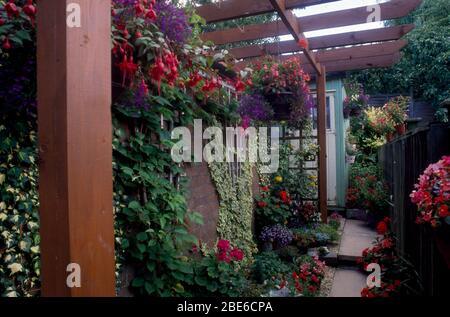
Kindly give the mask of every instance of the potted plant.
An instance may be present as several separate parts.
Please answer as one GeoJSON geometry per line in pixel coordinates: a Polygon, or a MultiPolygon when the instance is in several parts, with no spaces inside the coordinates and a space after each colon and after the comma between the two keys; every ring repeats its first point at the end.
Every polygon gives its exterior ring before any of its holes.
{"type": "Polygon", "coordinates": [[[309,74],[305,73],[302,68],[298,57],[294,57],[282,62],[277,62],[273,57],[269,57],[260,62],[252,66],[254,70],[252,78],[252,87],[247,91],[251,94],[261,94],[271,106],[274,113],[274,119],[279,120],[288,120],[295,126],[301,125],[302,122],[309,117],[310,109],[314,106],[313,101],[308,84],[310,78],[309,74]]]}
{"type": "Polygon", "coordinates": [[[390,115],[386,112],[385,112],[383,108],[370,107],[366,111],[368,125],[372,128],[373,131],[379,135],[386,137],[387,142],[391,142],[394,137],[395,128],[395,124],[390,115]]]}
{"type": "Polygon", "coordinates": [[[382,107],[388,117],[390,117],[396,131],[398,135],[402,135],[406,133],[406,126],[405,122],[408,117],[407,114],[407,110],[410,99],[406,97],[400,96],[389,100],[390,101],[382,107]]]}
{"type": "Polygon", "coordinates": [[[347,82],[345,86],[347,96],[344,100],[344,108],[343,112],[344,114],[344,118],[347,119],[350,117],[358,117],[367,106],[369,100],[369,96],[365,94],[361,84],[356,83],[352,82],[347,82]]]}

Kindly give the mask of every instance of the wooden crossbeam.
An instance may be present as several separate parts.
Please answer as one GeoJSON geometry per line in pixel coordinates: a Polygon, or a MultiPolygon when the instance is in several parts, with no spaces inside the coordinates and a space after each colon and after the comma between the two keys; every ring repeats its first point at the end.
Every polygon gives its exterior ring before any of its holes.
{"type": "MultiPolygon", "coordinates": [[[[270,1],[280,17],[283,22],[293,37],[295,42],[297,42],[301,39],[305,39],[304,35],[300,28],[298,21],[293,12],[287,9],[285,0],[270,0],[270,1]]],[[[317,73],[321,73],[321,68],[316,61],[313,53],[307,48],[301,48],[304,54],[317,73]]]]}
{"type": "MultiPolygon", "coordinates": [[[[261,39],[286,35],[290,33],[287,27],[278,21],[268,23],[251,25],[239,27],[204,33],[202,39],[208,41],[213,41],[216,45],[220,45],[244,41],[261,39]]],[[[344,26],[356,24],[366,23],[369,15],[366,6],[356,8],[308,16],[297,18],[300,24],[301,30],[305,32],[317,30],[344,26]]],[[[382,21],[400,18],[407,15],[419,6],[422,0],[392,0],[388,2],[380,4],[382,21]]]]}
{"type": "MultiPolygon", "coordinates": [[[[308,40],[310,49],[322,49],[348,45],[352,45],[369,43],[396,40],[408,33],[414,28],[414,24],[406,24],[408,25],[403,25],[370,30],[350,32],[341,34],[329,35],[311,38],[308,40]]],[[[266,54],[275,55],[294,52],[298,52],[300,49],[296,41],[290,41],[275,42],[263,45],[253,45],[230,49],[229,52],[237,59],[243,59],[260,56],[266,54]]]]}
{"type": "MultiPolygon", "coordinates": [[[[408,43],[404,39],[395,41],[369,45],[364,45],[347,48],[341,48],[329,50],[318,51],[316,55],[317,61],[321,64],[326,66],[327,71],[341,71],[370,68],[375,67],[388,67],[397,61],[399,56],[399,51],[408,43]]],[[[299,57],[305,71],[314,74],[315,70],[304,54],[295,54],[293,55],[284,55],[280,57],[281,60],[285,60],[295,56],[299,57]]],[[[236,64],[236,69],[242,69],[258,59],[254,58],[236,64]]]]}
{"type": "MultiPolygon", "coordinates": [[[[216,3],[207,4],[196,8],[197,13],[205,19],[207,23],[219,22],[239,18],[274,12],[274,9],[271,3],[267,0],[223,0],[216,3]]],[[[339,0],[286,0],[286,9],[294,9],[314,5],[338,1],[339,0]]]]}

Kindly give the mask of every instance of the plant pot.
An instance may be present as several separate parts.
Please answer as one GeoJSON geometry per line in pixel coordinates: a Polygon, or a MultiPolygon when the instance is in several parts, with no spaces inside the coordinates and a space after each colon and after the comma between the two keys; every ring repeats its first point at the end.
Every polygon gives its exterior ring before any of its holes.
{"type": "Polygon", "coordinates": [[[273,109],[274,113],[273,119],[277,120],[289,120],[291,111],[291,106],[294,97],[293,93],[289,92],[284,92],[282,93],[270,93],[265,95],[266,100],[269,102],[273,109]]]}
{"type": "Polygon", "coordinates": [[[401,136],[405,134],[406,132],[406,124],[400,124],[395,127],[395,128],[398,135],[401,136]]]}

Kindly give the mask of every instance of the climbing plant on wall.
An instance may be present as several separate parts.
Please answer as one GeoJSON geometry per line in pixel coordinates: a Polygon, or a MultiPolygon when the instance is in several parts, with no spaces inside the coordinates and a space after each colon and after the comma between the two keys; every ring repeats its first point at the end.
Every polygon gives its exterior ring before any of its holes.
{"type": "Polygon", "coordinates": [[[215,162],[209,164],[210,172],[218,193],[220,202],[219,207],[219,216],[217,230],[219,237],[225,239],[230,240],[241,248],[249,260],[252,254],[256,252],[256,246],[253,237],[252,223],[253,219],[253,197],[252,192],[253,164],[246,162],[241,164],[241,171],[234,184],[233,179],[229,169],[229,163],[225,162],[215,162]]]}
{"type": "Polygon", "coordinates": [[[28,114],[13,112],[0,116],[0,174],[0,296],[30,296],[38,294],[40,289],[39,228],[37,181],[38,176],[37,157],[35,116],[28,114]]]}

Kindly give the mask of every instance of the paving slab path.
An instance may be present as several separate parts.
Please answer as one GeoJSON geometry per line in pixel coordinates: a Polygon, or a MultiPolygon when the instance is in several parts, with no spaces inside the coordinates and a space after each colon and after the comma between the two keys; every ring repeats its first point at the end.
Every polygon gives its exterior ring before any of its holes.
{"type": "Polygon", "coordinates": [[[376,232],[367,226],[364,221],[356,220],[346,219],[344,225],[338,253],[338,263],[345,263],[345,266],[340,266],[336,269],[329,297],[360,297],[360,292],[366,285],[366,275],[357,268],[356,264],[356,260],[361,257],[361,254],[364,249],[370,247],[377,236],[376,232]]]}

